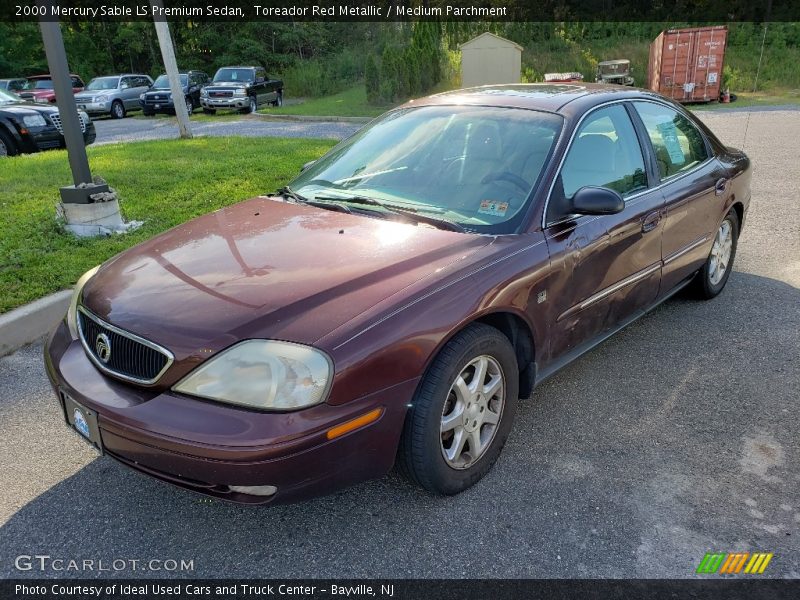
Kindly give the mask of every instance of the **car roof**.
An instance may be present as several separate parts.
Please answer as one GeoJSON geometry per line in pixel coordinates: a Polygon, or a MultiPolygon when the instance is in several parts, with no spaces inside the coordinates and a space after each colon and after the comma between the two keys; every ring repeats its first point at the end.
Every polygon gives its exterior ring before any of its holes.
{"type": "Polygon", "coordinates": [[[464,104],[488,106],[521,108],[561,113],[573,112],[565,108],[573,103],[583,109],[615,99],[627,99],[661,97],[648,91],[622,86],[581,82],[577,83],[504,84],[483,86],[445,92],[407,102],[403,107],[431,105],[443,105],[464,104]]]}
{"type": "Polygon", "coordinates": [[[246,69],[253,69],[260,68],[260,67],[249,65],[232,65],[228,66],[224,66],[219,68],[222,69],[229,68],[246,69]]]}
{"type": "MultiPolygon", "coordinates": [[[[26,79],[52,79],[52,78],[51,74],[38,74],[40,75],[35,75],[27,76],[26,79]]],[[[82,78],[78,75],[70,72],[69,76],[71,77],[82,78]]]]}

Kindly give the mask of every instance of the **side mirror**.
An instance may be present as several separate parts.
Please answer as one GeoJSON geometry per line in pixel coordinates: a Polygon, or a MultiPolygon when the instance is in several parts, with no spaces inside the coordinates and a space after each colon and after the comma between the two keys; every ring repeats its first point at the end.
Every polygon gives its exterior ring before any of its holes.
{"type": "Polygon", "coordinates": [[[624,208],[624,201],[620,194],[610,189],[601,187],[589,186],[585,186],[577,191],[573,197],[572,202],[572,212],[584,215],[606,215],[620,213],[624,208]]]}
{"type": "Polygon", "coordinates": [[[317,161],[313,160],[306,163],[301,167],[300,171],[301,173],[303,172],[313,165],[313,164],[317,161]]]}
{"type": "Polygon", "coordinates": [[[126,83],[122,83],[120,86],[120,89],[123,90],[130,88],[128,87],[130,86],[126,83]]]}

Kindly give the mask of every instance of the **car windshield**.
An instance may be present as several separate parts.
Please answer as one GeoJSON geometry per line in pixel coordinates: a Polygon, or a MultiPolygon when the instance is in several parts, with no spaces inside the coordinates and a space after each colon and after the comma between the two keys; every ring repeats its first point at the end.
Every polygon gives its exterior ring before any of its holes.
{"type": "MultiPolygon", "coordinates": [[[[165,74],[161,74],[155,81],[152,87],[155,89],[170,89],[169,77],[165,74]]],[[[188,75],[184,74],[180,74],[180,80],[181,86],[186,86],[188,81],[188,75]]]]}
{"type": "Polygon", "coordinates": [[[23,102],[24,100],[15,94],[9,91],[0,88],[0,104],[5,104],[12,103],[23,102]]]}
{"type": "Polygon", "coordinates": [[[118,89],[119,77],[99,77],[91,80],[85,89],[88,91],[113,90],[118,89]]]}
{"type": "Polygon", "coordinates": [[[45,79],[28,80],[28,81],[25,87],[26,90],[35,89],[53,89],[52,79],[47,78],[45,79]]]}
{"type": "Polygon", "coordinates": [[[291,190],[308,199],[330,201],[355,196],[368,198],[456,223],[471,231],[497,234],[514,232],[524,217],[532,191],[537,184],[563,122],[561,117],[554,114],[522,109],[478,106],[428,106],[393,111],[337,146],[307,169],[289,185],[291,190]]]}
{"type": "Polygon", "coordinates": [[[214,82],[252,82],[254,79],[254,72],[252,69],[242,68],[223,68],[218,70],[213,79],[214,82]]]}

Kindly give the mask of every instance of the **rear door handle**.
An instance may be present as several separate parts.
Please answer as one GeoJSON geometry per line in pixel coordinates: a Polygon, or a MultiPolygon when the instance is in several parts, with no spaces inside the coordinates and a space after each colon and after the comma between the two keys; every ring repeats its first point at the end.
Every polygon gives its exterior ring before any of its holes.
{"type": "Polygon", "coordinates": [[[727,188],[727,184],[728,180],[725,178],[720,178],[715,185],[715,194],[718,196],[724,194],[727,188]]]}
{"type": "Polygon", "coordinates": [[[646,233],[655,229],[658,225],[661,219],[661,211],[657,211],[648,214],[644,219],[642,225],[642,232],[646,233]]]}

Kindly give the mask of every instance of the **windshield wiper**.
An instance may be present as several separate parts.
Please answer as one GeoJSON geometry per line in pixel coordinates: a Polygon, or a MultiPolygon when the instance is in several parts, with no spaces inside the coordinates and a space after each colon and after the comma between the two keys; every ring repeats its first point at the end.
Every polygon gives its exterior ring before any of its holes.
{"type": "Polygon", "coordinates": [[[310,200],[293,190],[288,186],[284,186],[276,191],[277,195],[290,198],[297,202],[306,203],[310,200]]]}
{"type": "Polygon", "coordinates": [[[390,213],[400,216],[412,223],[425,223],[441,229],[463,233],[467,230],[459,224],[448,220],[427,215],[420,214],[417,209],[386,203],[367,196],[331,196],[317,195],[314,200],[324,200],[347,203],[379,207],[390,213]]]}
{"type": "Polygon", "coordinates": [[[310,199],[300,194],[293,190],[288,186],[284,186],[275,192],[280,196],[290,198],[296,202],[309,205],[310,206],[352,214],[352,212],[350,208],[344,205],[325,201],[318,201],[315,199],[310,199]]]}

